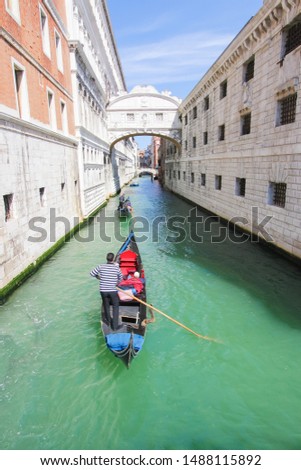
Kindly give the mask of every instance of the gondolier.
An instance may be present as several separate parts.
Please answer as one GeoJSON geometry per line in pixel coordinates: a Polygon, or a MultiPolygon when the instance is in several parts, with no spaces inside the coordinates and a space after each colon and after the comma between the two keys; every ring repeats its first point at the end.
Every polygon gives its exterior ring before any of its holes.
{"type": "Polygon", "coordinates": [[[122,281],[123,276],[118,264],[114,262],[114,253],[108,253],[106,258],[108,262],[105,264],[101,264],[91,271],[90,275],[100,280],[99,288],[101,296],[103,301],[104,311],[104,319],[107,323],[114,330],[118,330],[119,314],[119,299],[116,287],[118,283],[122,281]],[[110,312],[110,299],[113,306],[113,320],[111,319],[110,312]]]}

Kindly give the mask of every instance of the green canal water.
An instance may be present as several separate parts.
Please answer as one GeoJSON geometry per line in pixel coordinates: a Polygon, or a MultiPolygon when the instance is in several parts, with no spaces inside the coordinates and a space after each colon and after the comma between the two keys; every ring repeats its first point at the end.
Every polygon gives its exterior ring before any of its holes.
{"type": "MultiPolygon", "coordinates": [[[[300,369],[301,347],[300,270],[283,258],[255,243],[235,243],[228,239],[221,243],[211,243],[218,228],[217,223],[204,233],[203,243],[197,243],[189,238],[176,243],[166,240],[167,235],[175,236],[162,221],[140,245],[147,281],[148,301],[200,334],[218,339],[221,343],[202,340],[159,315],[155,323],[149,325],[143,349],[129,370],[107,350],[99,326],[100,303],[97,282],[89,276],[90,269],[104,260],[107,251],[116,251],[121,244],[117,237],[118,219],[113,223],[117,197],[101,211],[99,219],[86,227],[10,297],[0,309],[0,442],[2,449],[301,449],[301,378],[300,369]],[[113,239],[104,242],[104,233],[113,239]]],[[[134,204],[136,233],[146,229],[145,217],[150,223],[157,217],[175,215],[187,217],[192,206],[163,190],[157,182],[151,183],[150,178],[139,178],[140,186],[125,190],[134,204]]],[[[121,234],[125,237],[128,230],[127,222],[121,222],[121,234]]],[[[201,235],[203,228],[200,223],[198,230],[201,235]]]]}

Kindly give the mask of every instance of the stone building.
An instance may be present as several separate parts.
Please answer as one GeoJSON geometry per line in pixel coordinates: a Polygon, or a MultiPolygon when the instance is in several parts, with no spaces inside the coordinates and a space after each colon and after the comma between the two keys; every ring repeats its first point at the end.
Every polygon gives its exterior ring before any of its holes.
{"type": "Polygon", "coordinates": [[[36,1],[6,0],[0,3],[0,128],[0,240],[0,289],[23,271],[63,236],[66,230],[71,230],[77,222],[80,211],[78,200],[79,180],[77,157],[77,143],[74,130],[73,107],[66,14],[64,3],[58,0],[36,1]],[[65,223],[55,224],[55,217],[64,217],[65,223]]]}
{"type": "Polygon", "coordinates": [[[131,138],[121,141],[114,146],[110,147],[107,123],[107,104],[112,97],[117,96],[121,93],[126,93],[126,87],[105,1],[101,0],[66,0],[68,8],[68,27],[70,39],[71,68],[75,114],[76,135],[79,140],[79,158],[81,193],[81,206],[85,217],[97,209],[106,199],[134,176],[137,162],[137,147],[135,141],[131,138]]]}
{"type": "Polygon", "coordinates": [[[105,0],[7,0],[0,4],[0,127],[0,299],[30,274],[64,239],[65,235],[76,229],[81,221],[99,208],[107,199],[134,176],[137,164],[137,146],[131,136],[113,146],[109,138],[107,126],[107,103],[112,97],[127,92],[115,43],[105,0]]]}
{"type": "Polygon", "coordinates": [[[236,223],[247,231],[256,234],[295,257],[301,258],[301,101],[300,78],[301,36],[301,0],[266,0],[258,12],[239,33],[182,103],[179,108],[182,121],[182,153],[165,153],[165,183],[167,187],[211,212],[236,223]]]}

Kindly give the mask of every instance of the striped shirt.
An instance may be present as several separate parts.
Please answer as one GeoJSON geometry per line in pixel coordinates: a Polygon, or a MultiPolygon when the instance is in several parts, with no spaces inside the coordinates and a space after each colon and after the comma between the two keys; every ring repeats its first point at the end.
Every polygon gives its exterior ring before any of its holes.
{"type": "Polygon", "coordinates": [[[117,291],[116,286],[119,282],[121,282],[123,278],[122,273],[120,269],[118,264],[112,263],[103,264],[98,266],[90,272],[91,277],[98,277],[100,280],[99,288],[100,292],[108,292],[117,291]]]}

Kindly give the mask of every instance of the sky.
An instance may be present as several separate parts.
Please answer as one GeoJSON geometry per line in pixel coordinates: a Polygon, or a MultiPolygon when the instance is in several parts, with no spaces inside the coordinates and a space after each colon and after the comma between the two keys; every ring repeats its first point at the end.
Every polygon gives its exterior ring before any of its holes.
{"type": "MultiPolygon", "coordinates": [[[[194,87],[231,41],[249,20],[263,6],[263,0],[111,0],[107,0],[108,8],[119,55],[128,91],[136,85],[153,85],[159,92],[167,90],[174,96],[184,99],[194,87]]],[[[138,143],[146,143],[150,139],[145,137],[137,139],[138,143]]]]}

